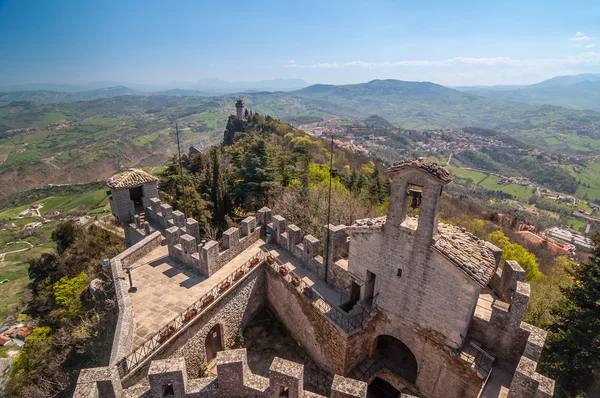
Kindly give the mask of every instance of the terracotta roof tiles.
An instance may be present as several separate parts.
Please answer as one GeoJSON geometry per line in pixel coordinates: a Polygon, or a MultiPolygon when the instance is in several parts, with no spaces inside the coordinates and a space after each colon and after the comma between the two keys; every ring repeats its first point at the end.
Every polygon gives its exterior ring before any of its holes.
{"type": "Polygon", "coordinates": [[[157,178],[141,170],[137,169],[129,169],[129,170],[111,177],[106,183],[109,188],[114,189],[131,188],[140,186],[147,183],[158,181],[157,178]]]}
{"type": "Polygon", "coordinates": [[[409,168],[417,168],[425,171],[443,183],[446,184],[452,181],[450,176],[450,172],[445,168],[433,162],[429,161],[425,158],[419,158],[415,160],[404,160],[394,163],[389,169],[388,167],[388,172],[393,172],[403,170],[409,168]]]}
{"type": "MultiPolygon", "coordinates": [[[[484,240],[478,238],[460,227],[439,222],[438,225],[439,237],[432,246],[438,251],[450,260],[474,280],[485,286],[491,279],[496,269],[496,261],[493,252],[484,240]]],[[[346,229],[353,230],[368,230],[381,229],[386,221],[386,216],[377,218],[357,220],[350,226],[346,229]]],[[[417,226],[417,218],[407,217],[408,224],[417,226]]]]}

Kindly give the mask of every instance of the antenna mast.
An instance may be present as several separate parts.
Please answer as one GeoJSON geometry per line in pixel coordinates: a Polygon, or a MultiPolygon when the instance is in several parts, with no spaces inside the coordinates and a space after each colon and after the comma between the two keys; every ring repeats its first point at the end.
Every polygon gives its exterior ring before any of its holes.
{"type": "Polygon", "coordinates": [[[330,168],[329,172],[330,176],[329,181],[328,206],[327,217],[327,227],[326,231],[327,231],[326,241],[327,243],[325,249],[325,259],[324,263],[325,267],[325,282],[328,282],[329,251],[330,241],[330,229],[331,203],[332,181],[333,150],[333,129],[331,132],[330,164],[330,168]]]}
{"type": "Polygon", "coordinates": [[[176,127],[177,141],[179,162],[180,176],[180,181],[183,197],[183,210],[185,218],[187,219],[187,205],[183,175],[182,163],[181,156],[180,143],[178,125],[176,122],[176,127]]]}

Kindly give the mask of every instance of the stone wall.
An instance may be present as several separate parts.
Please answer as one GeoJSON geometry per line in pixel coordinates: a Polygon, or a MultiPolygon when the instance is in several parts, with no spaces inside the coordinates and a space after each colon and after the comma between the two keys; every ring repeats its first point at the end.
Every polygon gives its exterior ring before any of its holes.
{"type": "Polygon", "coordinates": [[[305,267],[314,272],[320,277],[340,290],[345,292],[349,288],[350,280],[347,267],[347,261],[349,245],[344,225],[335,226],[331,225],[324,227],[324,235],[326,239],[324,245],[312,235],[304,235],[301,229],[294,224],[287,225],[286,219],[279,215],[273,215],[271,209],[264,207],[259,212],[259,220],[267,221],[266,228],[272,230],[271,242],[279,245],[303,263],[305,267]],[[323,256],[318,253],[328,247],[328,259],[326,264],[323,256]]]}
{"type": "Polygon", "coordinates": [[[158,186],[157,182],[152,182],[143,185],[142,188],[143,195],[142,199],[142,203],[145,210],[150,204],[150,199],[154,198],[158,198],[159,194],[158,193],[158,186]]]}
{"type": "MultiPolygon", "coordinates": [[[[73,398],[114,398],[124,396],[133,397],[161,398],[165,396],[209,398],[225,397],[230,398],[272,398],[279,397],[283,391],[287,390],[287,396],[291,398],[326,398],[313,392],[304,391],[303,380],[304,371],[303,365],[275,357],[270,367],[268,378],[253,374],[249,370],[245,348],[227,351],[222,351],[217,354],[217,376],[198,379],[189,377],[190,372],[184,359],[180,357],[152,361],[143,382],[133,387],[123,389],[118,379],[118,373],[114,367],[107,367],[81,370],[73,398]]],[[[365,383],[335,375],[331,389],[331,398],[366,398],[367,387],[365,383]]]]}
{"type": "MultiPolygon", "coordinates": [[[[177,357],[182,357],[185,361],[188,377],[193,378],[197,376],[200,369],[206,365],[206,356],[205,343],[208,332],[217,324],[221,326],[222,345],[224,349],[231,346],[235,332],[239,328],[244,328],[253,317],[257,313],[263,308],[265,300],[265,274],[263,268],[256,268],[245,276],[243,280],[234,286],[207,311],[194,318],[187,327],[172,338],[167,345],[159,350],[153,355],[152,359],[163,359],[177,357]]],[[[148,365],[127,376],[123,384],[130,386],[138,382],[148,370],[148,365]]]]}
{"type": "Polygon", "coordinates": [[[133,346],[133,342],[134,326],[131,300],[127,291],[129,287],[128,282],[123,267],[127,267],[160,245],[162,241],[162,235],[157,231],[124,251],[117,256],[110,260],[111,272],[115,289],[115,293],[119,309],[118,318],[115,330],[110,360],[111,365],[116,364],[120,359],[129,354],[133,346]]]}
{"type": "Polygon", "coordinates": [[[469,339],[478,342],[483,349],[500,360],[513,366],[517,365],[524,350],[531,331],[521,327],[522,319],[530,298],[530,286],[520,281],[523,277],[524,271],[519,264],[513,261],[506,261],[503,271],[499,270],[497,274],[501,275],[500,280],[493,283],[499,286],[504,286],[506,290],[499,289],[495,291],[501,296],[507,297],[510,301],[506,302],[498,299],[494,301],[489,319],[483,319],[476,316],[472,319],[468,332],[469,339]],[[514,285],[514,289],[509,287],[514,285]]]}
{"type": "Polygon", "coordinates": [[[123,228],[125,236],[126,245],[131,246],[139,242],[147,236],[143,229],[137,229],[134,224],[123,224],[123,228]]]}
{"type": "Polygon", "coordinates": [[[268,266],[266,268],[267,304],[289,331],[297,342],[308,352],[310,356],[319,366],[329,370],[333,373],[346,374],[345,360],[346,356],[346,337],[344,332],[331,321],[298,292],[294,289],[289,288],[286,281],[278,275],[276,271],[268,266]]]}
{"type": "Polygon", "coordinates": [[[128,189],[112,189],[111,192],[111,196],[109,200],[112,212],[115,217],[118,218],[121,223],[126,224],[132,222],[130,214],[136,211],[133,202],[130,198],[130,194],[128,189]]]}
{"type": "Polygon", "coordinates": [[[440,336],[431,329],[421,328],[393,314],[378,311],[377,315],[366,325],[348,337],[346,348],[346,363],[347,371],[351,371],[371,354],[375,354],[377,336],[390,336],[402,342],[413,354],[417,362],[417,383],[412,388],[417,390],[425,396],[431,398],[462,397],[477,397],[483,382],[472,368],[470,363],[463,360],[444,347],[440,340],[440,336]]]}

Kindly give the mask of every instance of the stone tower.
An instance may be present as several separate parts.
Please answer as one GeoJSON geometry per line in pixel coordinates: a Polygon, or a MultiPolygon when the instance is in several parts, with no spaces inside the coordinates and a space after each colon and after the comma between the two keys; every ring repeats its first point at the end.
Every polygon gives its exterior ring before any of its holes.
{"type": "Polygon", "coordinates": [[[150,205],[150,199],[158,197],[157,178],[139,169],[130,169],[112,177],[107,181],[107,185],[110,189],[110,205],[113,215],[118,218],[120,222],[125,224],[133,222],[132,215],[143,213],[145,208],[150,205]]]}
{"type": "Polygon", "coordinates": [[[236,105],[236,116],[241,119],[243,118],[244,114],[244,103],[242,99],[240,97],[236,102],[235,107],[236,105]]]}

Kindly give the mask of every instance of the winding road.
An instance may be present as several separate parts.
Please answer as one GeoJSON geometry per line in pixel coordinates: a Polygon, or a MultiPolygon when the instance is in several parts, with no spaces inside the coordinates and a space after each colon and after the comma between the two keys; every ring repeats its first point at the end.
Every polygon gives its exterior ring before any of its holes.
{"type": "Polygon", "coordinates": [[[9,254],[21,252],[30,250],[31,248],[36,247],[29,242],[25,241],[17,241],[13,242],[7,243],[7,245],[19,243],[24,243],[30,246],[27,248],[20,249],[3,253],[0,253],[0,262],[3,261],[4,261],[5,256],[9,254]]]}

